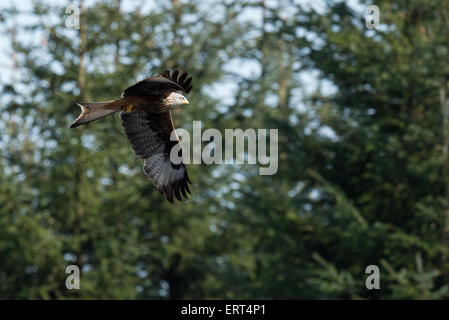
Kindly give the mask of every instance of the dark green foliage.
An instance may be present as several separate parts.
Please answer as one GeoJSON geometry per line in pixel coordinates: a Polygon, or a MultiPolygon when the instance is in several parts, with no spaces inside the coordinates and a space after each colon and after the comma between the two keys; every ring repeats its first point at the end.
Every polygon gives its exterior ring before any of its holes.
{"type": "Polygon", "coordinates": [[[1,11],[0,24],[11,41],[15,64],[10,81],[2,80],[0,131],[0,298],[29,299],[99,298],[104,299],[226,298],[355,299],[448,299],[449,259],[449,102],[449,77],[447,3],[430,1],[377,1],[381,14],[381,29],[367,31],[362,13],[340,1],[329,1],[318,12],[298,5],[295,1],[159,1],[149,10],[129,9],[127,1],[97,1],[82,10],[80,30],[70,30],[65,26],[66,6],[56,6],[49,1],[36,1],[26,20],[23,12],[9,8],[1,11]],[[150,75],[178,67],[194,77],[189,107],[173,112],[176,127],[192,130],[192,120],[201,120],[204,128],[279,128],[279,171],[273,176],[259,176],[257,166],[188,165],[193,194],[191,202],[169,204],[143,175],[140,161],[133,153],[116,115],[73,130],[67,127],[78,114],[76,101],[99,101],[118,98],[124,88],[150,75]],[[67,290],[65,268],[72,263],[81,267],[81,290],[67,290]],[[380,266],[381,290],[367,290],[365,268],[372,264],[380,266]],[[321,84],[313,89],[315,75],[321,84]],[[232,89],[222,83],[234,82],[232,89]],[[330,82],[335,90],[325,90],[330,82]]]}

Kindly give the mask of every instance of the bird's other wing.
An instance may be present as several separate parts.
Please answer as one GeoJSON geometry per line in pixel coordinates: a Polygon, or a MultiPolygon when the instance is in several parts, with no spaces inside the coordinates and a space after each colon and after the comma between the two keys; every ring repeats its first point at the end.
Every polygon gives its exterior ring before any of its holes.
{"type": "Polygon", "coordinates": [[[171,92],[176,91],[183,91],[187,93],[192,89],[191,83],[192,77],[187,78],[187,73],[184,73],[179,76],[179,71],[176,71],[171,75],[167,69],[164,73],[145,79],[131,86],[124,90],[122,97],[135,96],[144,96],[159,95],[163,93],[167,95],[171,92]]]}
{"type": "Polygon", "coordinates": [[[165,69],[164,73],[159,75],[159,76],[163,76],[164,78],[169,79],[174,82],[175,82],[183,88],[182,91],[189,93],[192,88],[191,81],[192,83],[192,77],[187,77],[188,73],[182,73],[180,76],[180,72],[178,70],[173,72],[171,76],[169,71],[165,69]]]}
{"type": "Polygon", "coordinates": [[[190,193],[188,183],[191,183],[184,164],[173,164],[170,159],[170,151],[175,145],[180,143],[179,140],[175,141],[170,141],[170,135],[174,128],[169,111],[157,114],[149,113],[142,111],[135,111],[131,112],[122,112],[120,115],[127,136],[136,154],[144,160],[144,165],[143,169],[148,178],[154,183],[160,193],[165,195],[170,202],[173,202],[173,194],[178,200],[182,200],[181,194],[187,199],[186,191],[190,193]]]}

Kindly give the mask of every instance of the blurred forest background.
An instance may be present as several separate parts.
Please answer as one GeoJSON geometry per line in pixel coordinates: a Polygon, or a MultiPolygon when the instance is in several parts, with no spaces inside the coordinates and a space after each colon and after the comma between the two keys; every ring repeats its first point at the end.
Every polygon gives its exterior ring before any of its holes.
{"type": "Polygon", "coordinates": [[[320,6],[307,5],[304,1],[282,0],[151,1],[151,8],[144,11],[137,1],[31,1],[30,7],[3,6],[0,12],[0,27],[8,59],[1,62],[0,135],[0,298],[25,299],[137,299],[222,298],[287,299],[432,299],[449,298],[449,7],[448,1],[418,0],[375,1],[381,12],[378,30],[366,29],[363,9],[372,2],[320,1],[320,6]],[[194,78],[189,107],[173,112],[176,127],[191,130],[192,120],[201,120],[204,128],[279,128],[279,172],[272,176],[260,176],[256,165],[188,165],[193,195],[188,203],[168,203],[142,173],[142,161],[135,156],[116,115],[73,130],[67,127],[80,112],[75,102],[109,100],[119,97],[123,89],[141,79],[167,69],[187,70],[194,78]],[[82,269],[80,290],[65,289],[66,267],[74,263],[82,269]],[[367,290],[365,268],[372,264],[380,266],[380,290],[367,290]],[[66,28],[66,7],[73,4],[81,8],[80,30],[66,28]]]}

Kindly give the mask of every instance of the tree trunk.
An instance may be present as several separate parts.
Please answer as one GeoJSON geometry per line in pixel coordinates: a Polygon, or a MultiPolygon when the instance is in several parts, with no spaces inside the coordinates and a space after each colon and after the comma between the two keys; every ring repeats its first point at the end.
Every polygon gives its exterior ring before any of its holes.
{"type": "MultiPolygon", "coordinates": [[[[75,188],[75,219],[74,234],[78,240],[81,233],[83,215],[84,217],[84,210],[82,198],[82,188],[84,169],[83,171],[82,150],[82,130],[77,130],[75,131],[78,147],[75,153],[75,166],[74,170],[75,188]]],[[[79,56],[78,77],[79,101],[85,101],[85,86],[86,80],[84,60],[85,62],[86,40],[86,31],[85,8],[85,4],[84,0],[81,0],[80,7],[80,41],[79,56]]],[[[82,249],[82,244],[78,242],[77,251],[77,259],[76,263],[81,272],[84,263],[82,249]]]]}

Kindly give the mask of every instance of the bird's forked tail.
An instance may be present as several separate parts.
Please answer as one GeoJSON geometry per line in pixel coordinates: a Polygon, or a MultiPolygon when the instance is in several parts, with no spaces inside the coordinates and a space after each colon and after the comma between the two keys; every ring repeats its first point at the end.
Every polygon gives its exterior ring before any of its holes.
{"type": "Polygon", "coordinates": [[[78,103],[82,111],[78,118],[70,125],[70,129],[90,122],[104,117],[110,114],[115,112],[120,111],[123,106],[126,105],[125,99],[121,99],[103,102],[91,103],[78,103]]]}

